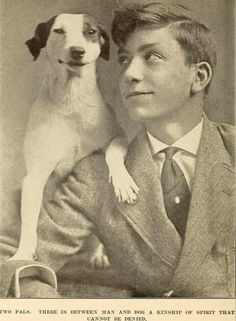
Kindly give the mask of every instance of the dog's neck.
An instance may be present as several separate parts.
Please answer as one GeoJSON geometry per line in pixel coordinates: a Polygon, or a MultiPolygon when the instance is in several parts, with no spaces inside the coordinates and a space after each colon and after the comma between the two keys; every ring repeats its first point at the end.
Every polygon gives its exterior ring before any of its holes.
{"type": "Polygon", "coordinates": [[[79,70],[76,73],[67,69],[66,67],[59,65],[57,69],[50,66],[47,70],[45,82],[41,94],[47,97],[59,113],[68,115],[73,113],[80,114],[82,113],[83,109],[91,107],[98,108],[104,106],[104,101],[98,87],[96,73],[96,65],[94,62],[77,69],[79,70]]]}

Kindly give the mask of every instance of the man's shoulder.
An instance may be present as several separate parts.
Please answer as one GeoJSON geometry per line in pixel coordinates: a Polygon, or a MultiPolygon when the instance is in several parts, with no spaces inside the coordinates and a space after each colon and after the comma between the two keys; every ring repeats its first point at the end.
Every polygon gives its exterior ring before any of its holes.
{"type": "Polygon", "coordinates": [[[219,134],[221,138],[224,145],[225,149],[229,155],[233,163],[235,163],[235,145],[236,131],[236,127],[232,125],[225,123],[219,123],[211,122],[211,124],[215,127],[219,134]]]}
{"type": "Polygon", "coordinates": [[[214,123],[217,127],[217,128],[222,135],[224,137],[225,137],[230,140],[230,139],[233,140],[235,139],[236,129],[236,127],[233,125],[226,123],[214,123]]]}
{"type": "Polygon", "coordinates": [[[76,164],[72,172],[76,175],[82,176],[84,177],[89,175],[89,174],[94,177],[101,178],[108,178],[108,168],[105,161],[105,155],[103,151],[96,151],[90,155],[83,158],[76,164]]]}

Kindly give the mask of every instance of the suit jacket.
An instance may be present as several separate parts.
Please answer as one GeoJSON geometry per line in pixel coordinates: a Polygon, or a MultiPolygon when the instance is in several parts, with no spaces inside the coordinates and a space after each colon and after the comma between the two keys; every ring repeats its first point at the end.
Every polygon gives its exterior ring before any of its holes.
{"type": "Polygon", "coordinates": [[[57,271],[77,253],[81,250],[83,243],[90,234],[95,232],[104,244],[112,267],[116,270],[115,279],[119,280],[138,295],[145,296],[161,296],[172,289],[174,296],[189,297],[229,297],[234,295],[234,209],[233,194],[234,190],[233,149],[234,138],[232,126],[216,124],[205,118],[196,167],[193,189],[184,242],[167,216],[164,207],[161,185],[151,153],[145,128],[140,131],[130,146],[127,158],[126,165],[130,173],[140,188],[138,199],[135,204],[118,203],[115,199],[113,188],[108,182],[108,170],[102,153],[97,153],[85,158],[77,165],[51,201],[42,209],[39,221],[39,237],[37,253],[40,260],[57,271]]]}

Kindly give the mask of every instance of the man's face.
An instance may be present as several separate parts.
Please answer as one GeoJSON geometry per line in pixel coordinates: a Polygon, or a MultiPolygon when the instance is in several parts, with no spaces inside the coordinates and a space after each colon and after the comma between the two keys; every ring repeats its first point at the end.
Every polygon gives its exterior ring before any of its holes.
{"type": "Polygon", "coordinates": [[[193,66],[188,66],[185,61],[185,56],[183,51],[178,43],[173,37],[167,27],[158,29],[141,29],[131,34],[123,47],[119,49],[118,57],[122,70],[120,81],[120,88],[123,100],[127,108],[131,118],[136,121],[144,122],[162,118],[167,119],[176,115],[185,117],[185,109],[188,102],[191,99],[190,94],[191,83],[193,78],[193,66]]]}

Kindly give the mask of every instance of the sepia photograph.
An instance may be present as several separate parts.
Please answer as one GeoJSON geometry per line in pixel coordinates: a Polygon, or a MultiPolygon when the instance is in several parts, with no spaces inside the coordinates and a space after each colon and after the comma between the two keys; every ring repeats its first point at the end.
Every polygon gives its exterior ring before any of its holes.
{"type": "MultiPolygon", "coordinates": [[[[235,128],[235,80],[234,49],[235,45],[234,0],[50,0],[0,0],[0,82],[1,128],[0,299],[56,299],[57,304],[61,299],[91,299],[91,307],[94,299],[144,299],[174,300],[179,299],[224,299],[226,304],[235,300],[235,192],[234,188],[235,128]]],[[[112,319],[105,313],[107,319],[86,317],[86,321],[147,321],[160,319],[155,317],[112,319]]],[[[214,320],[221,320],[220,313],[214,320]]]]}

